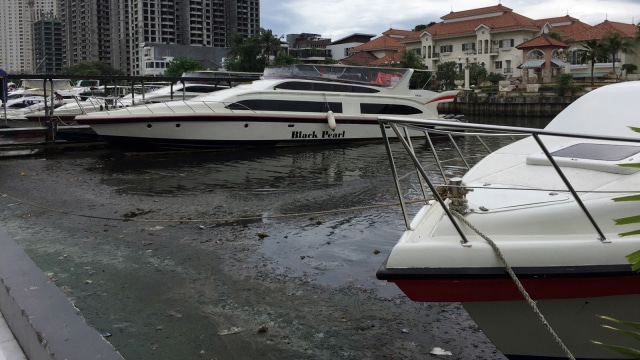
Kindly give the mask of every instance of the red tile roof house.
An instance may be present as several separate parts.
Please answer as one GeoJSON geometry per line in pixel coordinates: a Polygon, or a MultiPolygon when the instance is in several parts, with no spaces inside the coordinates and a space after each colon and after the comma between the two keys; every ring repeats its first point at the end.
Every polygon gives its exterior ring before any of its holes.
{"type": "Polygon", "coordinates": [[[568,45],[551,37],[545,33],[516,46],[516,48],[522,51],[524,62],[517,67],[522,70],[522,80],[523,84],[532,83],[550,83],[555,76],[568,71],[568,64],[564,62],[564,55],[568,45]]]}
{"type": "MultiPolygon", "coordinates": [[[[538,72],[544,82],[553,81],[553,76],[563,71],[582,76],[587,72],[588,65],[576,62],[578,52],[582,49],[582,42],[589,39],[600,39],[607,31],[617,31],[628,37],[633,37],[638,28],[631,24],[624,24],[607,21],[595,26],[588,25],[570,16],[566,16],[535,20],[514,12],[509,8],[501,4],[493,6],[454,12],[441,17],[442,21],[418,32],[389,29],[381,36],[369,42],[352,49],[352,56],[341,60],[346,64],[349,60],[362,65],[383,65],[398,61],[404,49],[416,51],[422,58],[428,69],[437,69],[438,64],[450,61],[457,62],[461,69],[465,64],[475,62],[484,65],[488,72],[501,74],[508,78],[529,78],[532,63],[524,64],[530,60],[529,55],[536,53],[536,47],[517,48],[546,33],[556,32],[562,36],[563,40],[560,44],[549,45],[546,37],[538,39],[545,48],[542,52],[556,50],[556,55],[549,59],[550,68],[538,72]],[[366,51],[369,55],[357,54],[366,51]]],[[[640,47],[636,55],[620,54],[621,63],[634,63],[640,67],[640,47]]],[[[611,68],[612,63],[596,64],[598,68],[611,68]]],[[[536,41],[528,44],[535,45],[536,41]]]]}

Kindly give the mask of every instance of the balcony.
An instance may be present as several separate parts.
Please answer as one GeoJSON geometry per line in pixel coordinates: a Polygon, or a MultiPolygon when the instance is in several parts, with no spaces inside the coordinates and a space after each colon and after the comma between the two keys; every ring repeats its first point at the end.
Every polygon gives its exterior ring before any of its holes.
{"type": "Polygon", "coordinates": [[[511,67],[507,68],[503,68],[503,73],[505,74],[509,74],[513,73],[513,68],[509,68],[511,67]]]}

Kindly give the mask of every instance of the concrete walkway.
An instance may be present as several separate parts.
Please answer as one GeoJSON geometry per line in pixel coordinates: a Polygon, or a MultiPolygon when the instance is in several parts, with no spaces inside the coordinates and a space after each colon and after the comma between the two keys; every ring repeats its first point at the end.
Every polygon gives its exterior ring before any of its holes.
{"type": "Polygon", "coordinates": [[[22,249],[4,230],[0,229],[0,360],[19,360],[23,359],[36,360],[89,360],[93,359],[108,360],[123,360],[122,356],[93,328],[87,324],[79,312],[56,285],[51,282],[22,249]]]}
{"type": "Polygon", "coordinates": [[[0,360],[26,360],[27,358],[13,334],[5,320],[2,314],[0,312],[0,360]]]}

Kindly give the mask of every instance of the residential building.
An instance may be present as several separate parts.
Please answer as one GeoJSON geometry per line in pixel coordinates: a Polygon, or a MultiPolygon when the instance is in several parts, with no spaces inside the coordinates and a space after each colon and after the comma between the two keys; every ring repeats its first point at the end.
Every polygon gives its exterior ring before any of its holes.
{"type": "Polygon", "coordinates": [[[65,67],[80,63],[98,61],[111,64],[111,32],[112,22],[116,28],[118,23],[113,20],[113,15],[111,11],[111,4],[109,0],[95,0],[91,1],[77,0],[59,0],[58,7],[58,15],[62,22],[65,30],[63,45],[65,56],[65,67]]]}
{"type": "Polygon", "coordinates": [[[375,34],[354,33],[348,36],[342,38],[338,40],[332,42],[325,47],[331,52],[331,56],[334,60],[338,61],[343,59],[351,55],[354,49],[358,46],[368,42],[375,37],[375,34]]]}
{"type": "MultiPolygon", "coordinates": [[[[566,60],[569,64],[568,68],[570,72],[574,77],[591,77],[591,64],[582,62],[582,55],[585,51],[585,42],[592,40],[601,40],[606,34],[613,33],[620,33],[622,37],[631,38],[635,38],[638,33],[639,29],[636,25],[605,20],[601,23],[579,32],[563,34],[563,41],[570,46],[566,54],[566,60]]],[[[608,54],[606,60],[597,61],[594,65],[594,77],[602,77],[606,76],[614,71],[614,63],[616,68],[615,73],[611,76],[617,76],[621,74],[621,68],[623,64],[634,64],[640,68],[640,44],[636,42],[631,52],[625,52],[619,51],[615,56],[608,54]]]]}
{"type": "Polygon", "coordinates": [[[514,12],[510,8],[500,5],[456,12],[452,12],[442,17],[442,21],[423,30],[420,34],[422,48],[421,52],[425,63],[429,69],[436,69],[438,64],[452,61],[457,63],[460,69],[471,63],[477,63],[483,66],[491,73],[499,73],[507,77],[518,77],[522,75],[517,66],[523,62],[522,53],[516,46],[539,35],[540,31],[534,20],[514,12]]]}
{"type": "Polygon", "coordinates": [[[54,74],[60,72],[63,67],[64,56],[63,45],[63,28],[61,20],[52,18],[45,18],[35,22],[33,28],[34,61],[35,67],[33,72],[37,74],[54,74]]]}
{"type": "Polygon", "coordinates": [[[318,63],[324,61],[325,58],[332,57],[330,48],[327,47],[331,44],[331,39],[326,38],[322,38],[320,34],[303,33],[299,34],[288,34],[286,37],[287,46],[289,55],[296,58],[305,63],[318,63]]]}
{"type": "Polygon", "coordinates": [[[37,65],[34,60],[33,26],[36,21],[46,18],[53,18],[56,11],[56,0],[3,0],[0,6],[0,67],[9,73],[33,73],[37,65]]]}
{"type": "Polygon", "coordinates": [[[388,29],[379,37],[358,46],[352,49],[349,56],[340,61],[345,64],[368,65],[383,65],[392,66],[399,62],[402,52],[407,47],[401,42],[415,34],[411,31],[394,29],[388,29]]]}

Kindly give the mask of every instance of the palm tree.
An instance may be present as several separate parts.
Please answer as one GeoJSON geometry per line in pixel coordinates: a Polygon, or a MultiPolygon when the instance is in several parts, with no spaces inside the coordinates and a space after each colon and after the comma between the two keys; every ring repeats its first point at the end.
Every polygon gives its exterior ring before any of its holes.
{"type": "Polygon", "coordinates": [[[402,53],[401,58],[399,64],[400,67],[405,68],[424,69],[425,67],[419,55],[415,51],[406,49],[402,53]]]}
{"type": "Polygon", "coordinates": [[[599,60],[607,55],[607,51],[601,42],[594,39],[583,42],[582,46],[585,50],[581,51],[579,61],[583,64],[589,62],[591,65],[591,84],[593,87],[594,81],[594,68],[595,62],[599,60]]]}
{"type": "Polygon", "coordinates": [[[273,53],[274,59],[280,49],[281,45],[280,38],[273,34],[272,30],[269,30],[261,28],[259,35],[260,42],[263,48],[265,60],[265,65],[269,65],[270,57],[273,53]]]}
{"type": "Polygon", "coordinates": [[[616,57],[619,52],[627,54],[633,54],[636,52],[634,50],[635,42],[632,38],[624,37],[621,33],[617,32],[609,32],[604,35],[601,40],[604,46],[608,49],[608,53],[612,56],[613,68],[613,73],[616,73],[615,69],[616,57]]]}

